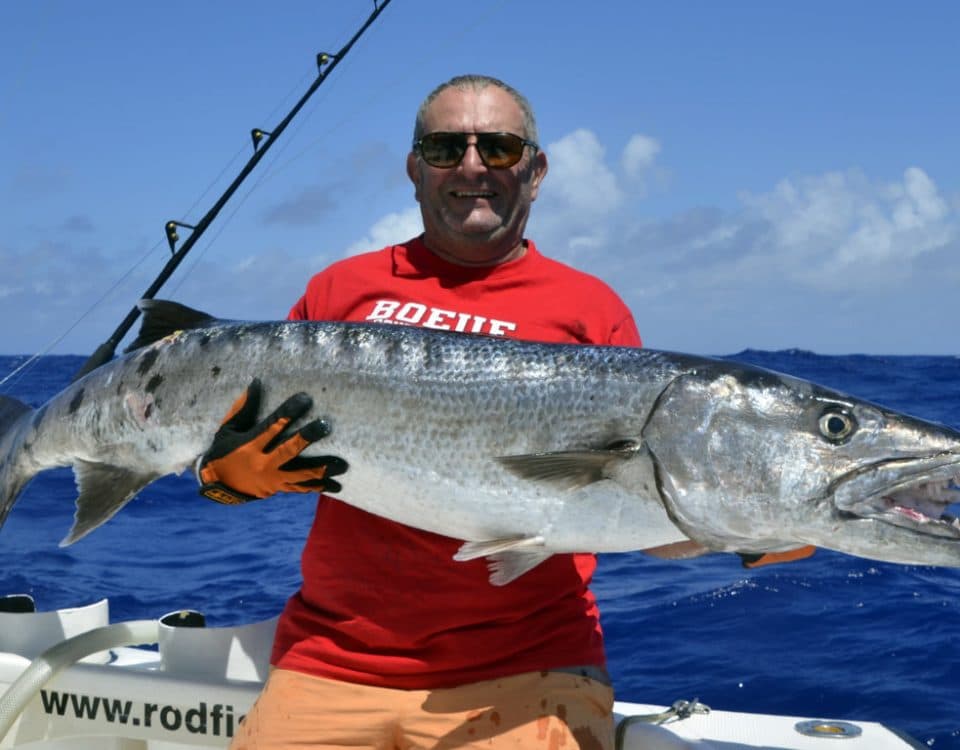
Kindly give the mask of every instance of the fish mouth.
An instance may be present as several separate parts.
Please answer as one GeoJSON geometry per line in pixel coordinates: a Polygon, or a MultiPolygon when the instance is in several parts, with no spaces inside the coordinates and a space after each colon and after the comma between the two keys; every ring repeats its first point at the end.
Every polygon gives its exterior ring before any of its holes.
{"type": "Polygon", "coordinates": [[[835,494],[835,504],[841,517],[870,519],[914,532],[919,535],[960,542],[960,465],[960,458],[952,454],[942,466],[931,468],[930,459],[922,461],[893,461],[875,465],[844,481],[835,494]]]}
{"type": "Polygon", "coordinates": [[[895,490],[881,496],[880,501],[886,507],[872,517],[890,524],[907,528],[924,534],[941,537],[960,539],[960,518],[953,514],[960,509],[960,477],[954,477],[946,480],[936,481],[925,481],[909,487],[895,490]]]}

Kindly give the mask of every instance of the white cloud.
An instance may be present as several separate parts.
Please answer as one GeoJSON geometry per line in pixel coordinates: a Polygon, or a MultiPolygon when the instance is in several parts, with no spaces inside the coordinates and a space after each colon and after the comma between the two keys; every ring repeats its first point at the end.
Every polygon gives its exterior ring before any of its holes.
{"type": "MultiPolygon", "coordinates": [[[[937,334],[960,279],[960,195],[945,195],[926,171],[913,165],[895,179],[879,180],[855,169],[791,176],[762,191],[741,194],[735,209],[693,205],[657,217],[636,187],[662,168],[658,141],[636,133],[621,153],[610,157],[595,132],[579,128],[546,147],[551,166],[527,230],[545,254],[570,262],[607,280],[634,310],[646,342],[652,346],[718,353],[741,349],[796,346],[824,351],[946,351],[937,334]]],[[[312,275],[340,256],[373,250],[414,236],[423,231],[418,204],[391,211],[346,242],[341,236],[319,256],[293,239],[277,237],[270,247],[243,244],[236,261],[201,260],[168,295],[223,317],[281,318],[312,275]]],[[[103,292],[114,264],[97,252],[81,248],[73,234],[70,242],[45,242],[15,249],[0,247],[0,265],[5,273],[0,291],[0,315],[23,323],[3,332],[0,351],[31,351],[57,334],[103,292]]],[[[84,329],[105,332],[128,308],[127,303],[110,301],[84,329]]],[[[129,300],[145,286],[147,271],[140,269],[111,300],[129,300]]],[[[62,345],[71,352],[89,349],[72,340],[62,345]]],[[[731,196],[717,195],[719,205],[731,196]]],[[[397,206],[410,200],[396,196],[397,206]]]]}
{"type": "Polygon", "coordinates": [[[585,129],[579,129],[546,146],[550,167],[536,205],[532,212],[529,235],[542,244],[548,253],[568,262],[577,263],[581,257],[607,245],[609,234],[607,228],[611,219],[623,204],[625,196],[617,177],[605,162],[605,150],[595,133],[585,129]]]}
{"type": "Polygon", "coordinates": [[[379,220],[372,226],[364,237],[350,245],[344,253],[344,257],[374,250],[415,237],[423,232],[423,226],[419,206],[416,205],[402,211],[388,214],[379,220]]]}
{"type": "Polygon", "coordinates": [[[621,165],[624,172],[629,178],[638,179],[653,166],[654,161],[661,150],[661,146],[657,140],[648,136],[640,134],[635,134],[630,139],[624,149],[621,159],[621,165]]]}
{"type": "Polygon", "coordinates": [[[604,162],[605,150],[594,133],[585,129],[579,129],[548,145],[546,150],[549,156],[549,172],[544,188],[548,196],[559,203],[563,210],[576,212],[583,220],[590,221],[610,214],[622,204],[623,194],[615,175],[604,162]]]}
{"type": "Polygon", "coordinates": [[[753,273],[775,274],[779,271],[798,283],[838,288],[880,283],[897,283],[909,269],[911,261],[925,254],[943,249],[958,238],[960,219],[940,195],[935,184],[922,169],[911,167],[905,171],[902,180],[891,183],[872,182],[855,170],[781,181],[770,193],[758,195],[741,194],[743,211],[734,221],[742,225],[756,223],[766,227],[763,244],[740,248],[745,268],[749,266],[753,273]]]}

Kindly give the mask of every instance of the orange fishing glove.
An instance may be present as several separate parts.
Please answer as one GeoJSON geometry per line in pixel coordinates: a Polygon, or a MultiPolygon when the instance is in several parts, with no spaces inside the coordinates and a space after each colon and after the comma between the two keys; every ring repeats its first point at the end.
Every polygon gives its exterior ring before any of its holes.
{"type": "Polygon", "coordinates": [[[781,552],[763,553],[757,553],[753,554],[745,553],[738,553],[741,559],[743,567],[748,568],[754,568],[774,564],[778,564],[787,562],[791,562],[812,556],[816,550],[816,546],[805,546],[798,548],[781,552]]]}
{"type": "Polygon", "coordinates": [[[245,393],[233,405],[215,436],[209,449],[198,462],[197,473],[201,494],[220,503],[237,504],[283,492],[339,492],[342,486],[332,478],[347,471],[347,462],[336,456],[305,457],[300,455],[307,446],[329,434],[329,425],[319,418],[294,431],[288,430],[288,426],[306,413],[312,405],[312,400],[306,393],[298,393],[284,401],[272,414],[260,421],[256,422],[263,387],[258,379],[254,379],[245,393]]]}

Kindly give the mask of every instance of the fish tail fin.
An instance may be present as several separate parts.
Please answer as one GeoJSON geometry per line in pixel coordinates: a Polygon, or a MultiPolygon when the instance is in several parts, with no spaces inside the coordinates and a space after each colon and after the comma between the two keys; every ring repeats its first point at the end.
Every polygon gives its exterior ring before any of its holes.
{"type": "Polygon", "coordinates": [[[13,398],[0,395],[0,526],[4,522],[19,494],[34,474],[24,470],[17,460],[21,448],[23,436],[34,412],[31,407],[13,398]]]}
{"type": "Polygon", "coordinates": [[[79,492],[76,502],[76,509],[73,526],[68,534],[60,543],[61,547],[70,545],[82,538],[111,518],[146,486],[161,476],[155,473],[138,473],[120,466],[76,460],[73,464],[74,475],[79,492]]]}

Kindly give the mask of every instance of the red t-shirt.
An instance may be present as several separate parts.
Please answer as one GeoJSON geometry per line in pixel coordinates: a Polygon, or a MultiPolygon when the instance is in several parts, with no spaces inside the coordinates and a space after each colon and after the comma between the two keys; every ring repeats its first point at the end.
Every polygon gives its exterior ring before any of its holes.
{"type": "MultiPolygon", "coordinates": [[[[597,564],[594,554],[556,555],[504,587],[490,585],[485,561],[455,562],[452,558],[462,541],[407,527],[322,495],[302,556],[303,587],[289,599],[278,625],[272,657],[274,666],[345,681],[403,689],[440,688],[524,672],[583,665],[604,665],[605,659],[596,600],[587,587],[597,564]]],[[[339,261],[311,279],[304,295],[291,310],[290,319],[387,322],[551,342],[640,346],[640,338],[628,307],[599,279],[542,256],[529,240],[524,257],[493,267],[472,268],[449,264],[428,251],[419,238],[402,244],[339,261]]],[[[349,488],[349,470],[342,483],[349,488]]]]}

